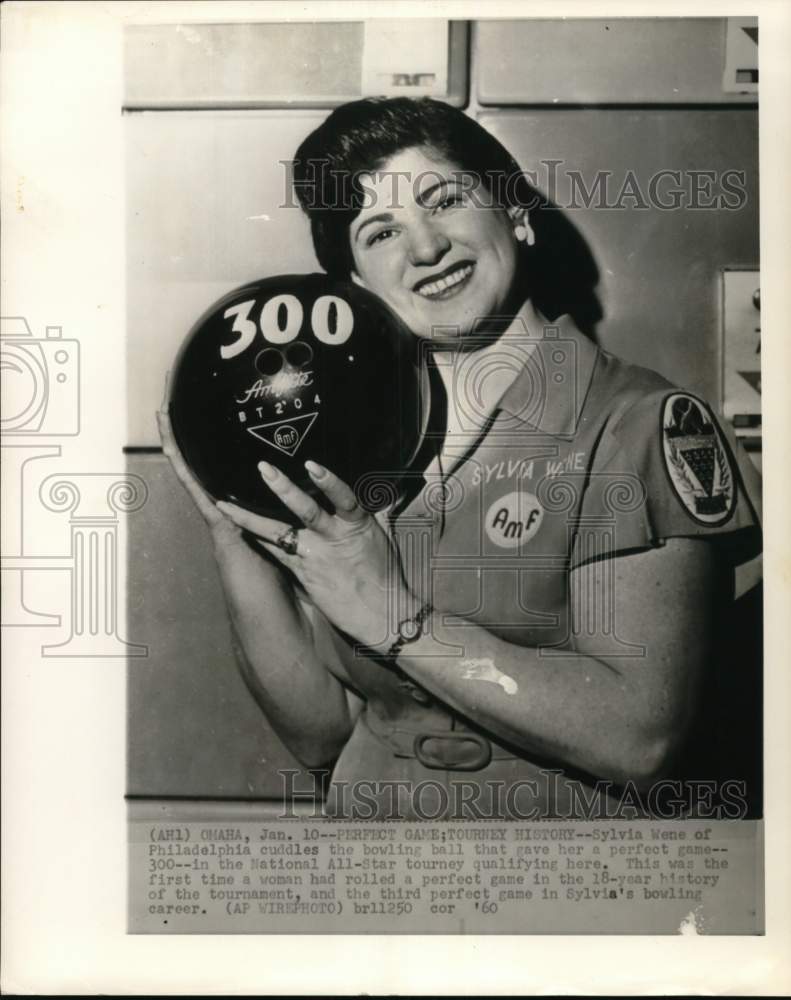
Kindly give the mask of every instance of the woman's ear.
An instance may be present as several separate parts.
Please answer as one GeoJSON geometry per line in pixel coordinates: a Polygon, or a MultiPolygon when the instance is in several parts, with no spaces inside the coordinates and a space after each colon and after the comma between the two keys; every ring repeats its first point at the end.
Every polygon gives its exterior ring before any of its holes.
{"type": "Polygon", "coordinates": [[[350,273],[352,283],[364,288],[367,287],[364,282],[362,278],[358,275],[356,271],[352,270],[350,273]]]}

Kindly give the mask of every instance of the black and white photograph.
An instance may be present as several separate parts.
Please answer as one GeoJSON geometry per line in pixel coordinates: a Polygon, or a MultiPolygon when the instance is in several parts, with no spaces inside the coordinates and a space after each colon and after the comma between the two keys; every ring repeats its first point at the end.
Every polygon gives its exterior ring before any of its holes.
{"type": "MultiPolygon", "coordinates": [[[[769,6],[681,11],[460,5],[119,4],[96,20],[95,62],[79,71],[114,85],[101,95],[102,120],[114,122],[91,150],[91,175],[114,178],[79,237],[106,269],[94,268],[95,303],[76,294],[89,277],[72,261],[43,253],[43,270],[63,264],[81,275],[48,312],[32,301],[33,271],[18,263],[3,296],[4,636],[15,657],[38,658],[54,718],[56,703],[83,689],[112,743],[113,917],[126,949],[160,949],[176,963],[160,976],[137,968],[133,990],[188,989],[175,955],[239,947],[298,955],[305,934],[327,948],[400,948],[420,936],[464,954],[465,941],[552,949],[558,934],[584,955],[597,942],[673,953],[679,937],[778,944],[771,863],[781,832],[765,825],[779,791],[773,713],[784,703],[766,624],[774,615],[772,517],[776,517],[781,449],[763,386],[777,386],[783,264],[772,241],[782,227],[766,208],[768,133],[783,129],[763,108],[769,6]],[[108,342],[81,332],[81,309],[118,330],[108,342]],[[113,688],[112,714],[93,680],[104,664],[113,688]]],[[[15,165],[5,193],[18,231],[58,210],[15,165]]],[[[55,5],[12,5],[4,64],[16,65],[55,5]]],[[[263,980],[240,973],[238,992],[301,992],[311,976],[272,970],[263,980]]],[[[502,992],[584,991],[581,968],[530,984],[503,973],[502,992]]],[[[638,992],[683,992],[693,981],[643,969],[626,980],[638,992]]],[[[48,126],[61,146],[66,184],[89,161],[66,136],[68,115],[48,126]]],[[[367,990],[422,992],[421,964],[367,990]]],[[[714,992],[749,991],[758,972],[729,980],[726,966],[714,992]]],[[[34,702],[23,682],[9,686],[16,707],[34,702]]],[[[71,3],[58,16],[79,21],[87,6],[71,3]]],[[[359,992],[360,977],[336,985],[336,992],[359,992]]],[[[221,964],[206,990],[226,988],[221,964]]]]}

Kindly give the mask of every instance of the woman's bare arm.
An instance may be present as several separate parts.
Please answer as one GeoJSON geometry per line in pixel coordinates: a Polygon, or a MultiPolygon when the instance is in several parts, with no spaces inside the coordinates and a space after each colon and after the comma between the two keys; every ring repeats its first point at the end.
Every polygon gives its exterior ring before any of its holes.
{"type": "Polygon", "coordinates": [[[646,786],[664,773],[692,724],[704,669],[711,654],[716,582],[714,547],[705,541],[679,538],[668,540],[662,547],[590,564],[572,572],[570,583],[574,648],[566,655],[542,655],[540,649],[515,646],[470,623],[443,626],[440,613],[434,615],[431,634],[403,648],[398,664],[406,673],[451,706],[515,745],[604,778],[646,786]],[[602,656],[604,620],[611,609],[620,641],[638,646],[632,656],[602,656]],[[443,642],[464,647],[461,657],[437,656],[443,642]]]}
{"type": "Polygon", "coordinates": [[[175,473],[207,524],[233,628],[243,655],[237,657],[244,680],[265,713],[276,734],[304,765],[316,768],[334,759],[351,733],[353,722],[344,686],[328,669],[317,649],[307,601],[299,601],[291,580],[280,566],[248,544],[239,528],[217,508],[187,467],[175,441],[167,409],[168,389],[158,420],[163,449],[175,473]]]}
{"type": "MultiPolygon", "coordinates": [[[[715,547],[706,541],[674,537],[658,548],[591,563],[571,572],[569,595],[573,629],[565,656],[511,644],[477,625],[457,619],[445,625],[437,612],[426,635],[401,649],[398,666],[453,708],[518,746],[601,777],[647,784],[666,770],[689,729],[705,665],[710,655],[717,590],[715,547]],[[608,626],[603,607],[612,609],[619,639],[636,647],[633,656],[609,656],[602,653],[608,626]],[[448,655],[448,646],[462,647],[462,655],[448,655]]],[[[310,471],[338,512],[332,517],[284,475],[268,466],[265,474],[270,487],[304,523],[296,554],[285,554],[274,544],[284,524],[223,503],[222,508],[241,526],[259,535],[263,547],[293,572],[314,603],[335,626],[383,655],[396,634],[390,608],[417,606],[417,598],[408,591],[390,541],[376,521],[360,508],[350,487],[315,464],[310,471]]]]}

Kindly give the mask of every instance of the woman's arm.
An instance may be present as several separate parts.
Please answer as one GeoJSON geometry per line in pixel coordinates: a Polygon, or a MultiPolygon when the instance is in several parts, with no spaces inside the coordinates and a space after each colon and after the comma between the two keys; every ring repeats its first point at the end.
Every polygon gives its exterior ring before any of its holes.
{"type": "Polygon", "coordinates": [[[293,586],[281,569],[251,550],[240,536],[237,542],[247,549],[245,554],[228,545],[216,549],[216,557],[234,635],[238,662],[242,677],[280,739],[304,766],[318,768],[335,760],[351,733],[354,720],[345,688],[325,665],[327,649],[316,629],[316,611],[295,596],[293,586]],[[249,560],[255,560],[257,564],[245,566],[249,560]]]}
{"type": "Polygon", "coordinates": [[[709,542],[675,537],[659,548],[592,563],[572,571],[570,584],[574,650],[565,655],[541,655],[540,649],[515,646],[470,623],[442,625],[440,613],[433,616],[432,633],[403,648],[397,664],[406,673],[458,711],[520,747],[582,769],[598,777],[645,786],[663,775],[693,721],[704,669],[711,654],[716,588],[715,549],[709,542]],[[610,619],[610,609],[619,641],[641,647],[630,656],[601,656],[603,623],[610,619]],[[464,647],[460,657],[437,656],[443,643],[464,647]]]}
{"type": "MultiPolygon", "coordinates": [[[[457,619],[444,626],[437,612],[426,635],[402,648],[397,666],[445,702],[509,742],[600,777],[646,785],[666,771],[693,719],[704,667],[710,655],[717,589],[715,549],[709,542],[675,537],[659,548],[591,563],[571,573],[572,650],[542,656],[541,649],[512,645],[477,625],[457,619]],[[602,609],[612,609],[619,640],[640,647],[634,656],[600,656],[605,624],[611,617],[602,609]],[[448,644],[463,648],[461,656],[447,655],[448,644]]],[[[310,464],[309,472],[336,509],[334,518],[280,472],[268,466],[261,473],[278,496],[304,523],[295,555],[285,553],[274,543],[285,525],[229,505],[220,505],[237,524],[261,536],[264,547],[294,573],[318,608],[340,629],[383,654],[397,635],[390,608],[417,608],[417,599],[408,592],[391,542],[376,521],[359,507],[352,490],[326,469],[310,464]]]]}
{"type": "Polygon", "coordinates": [[[328,670],[318,648],[308,602],[299,600],[291,581],[279,565],[250,547],[238,526],[223,515],[189,470],[176,444],[168,414],[166,389],[165,404],[157,415],[163,451],[207,524],[235,636],[239,663],[244,680],[265,713],[275,732],[302,764],[316,768],[334,759],[351,733],[353,721],[344,686],[328,670]]]}

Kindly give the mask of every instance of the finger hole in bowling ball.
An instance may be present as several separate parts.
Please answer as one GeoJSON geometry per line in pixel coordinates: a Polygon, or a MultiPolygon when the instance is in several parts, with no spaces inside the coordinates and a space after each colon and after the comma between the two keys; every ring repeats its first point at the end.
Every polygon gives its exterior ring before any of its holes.
{"type": "Polygon", "coordinates": [[[309,364],[313,359],[313,351],[309,344],[301,341],[296,341],[289,344],[285,350],[285,357],[287,362],[295,368],[302,368],[309,364]]]}
{"type": "Polygon", "coordinates": [[[267,348],[259,353],[255,360],[255,366],[258,372],[265,376],[274,376],[282,369],[284,362],[284,358],[279,350],[272,348],[267,348]]]}

